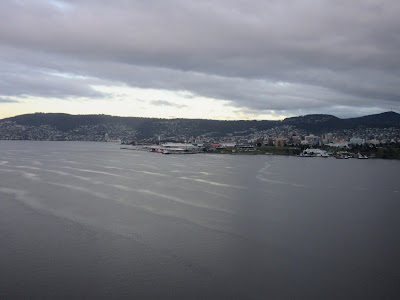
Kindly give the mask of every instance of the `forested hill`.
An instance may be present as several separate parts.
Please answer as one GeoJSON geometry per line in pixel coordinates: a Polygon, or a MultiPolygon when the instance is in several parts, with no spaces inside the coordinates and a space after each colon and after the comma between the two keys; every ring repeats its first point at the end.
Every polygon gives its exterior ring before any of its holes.
{"type": "Polygon", "coordinates": [[[5,120],[15,121],[19,125],[31,126],[35,126],[48,125],[56,128],[61,131],[68,131],[76,128],[81,126],[90,125],[97,125],[115,123],[121,123],[133,128],[139,128],[143,124],[152,119],[144,118],[126,117],[122,117],[106,115],[73,115],[61,113],[36,113],[32,114],[26,114],[4,119],[5,120]]]}
{"type": "Polygon", "coordinates": [[[137,136],[143,138],[151,137],[158,134],[167,135],[178,135],[195,136],[208,133],[218,136],[222,136],[230,133],[239,132],[245,133],[265,130],[280,125],[282,121],[244,121],[246,120],[232,121],[209,120],[203,119],[163,119],[151,118],[123,117],[104,115],[73,115],[57,113],[37,113],[21,115],[1,120],[0,121],[12,121],[19,125],[30,126],[42,126],[47,125],[64,132],[81,128],[86,126],[110,127],[110,125],[121,126],[126,129],[128,128],[137,132],[137,136]]]}
{"type": "Polygon", "coordinates": [[[58,113],[39,113],[22,115],[0,120],[0,123],[11,121],[18,125],[34,127],[49,126],[60,132],[78,131],[84,128],[94,127],[99,128],[106,132],[110,130],[109,128],[121,128],[126,131],[133,130],[137,138],[146,138],[158,135],[169,136],[179,135],[184,136],[198,136],[204,134],[210,134],[214,136],[224,136],[228,134],[239,133],[247,134],[252,132],[266,130],[274,127],[278,127],[288,125],[316,134],[335,130],[352,129],[360,127],[368,127],[383,128],[391,127],[400,128],[400,114],[393,112],[385,112],[385,113],[370,115],[357,118],[341,119],[331,115],[324,115],[320,114],[310,115],[288,118],[282,121],[271,121],[267,120],[259,121],[254,120],[250,121],[241,120],[237,121],[228,121],[197,119],[161,119],[153,118],[121,117],[105,115],[74,115],[58,113]]]}
{"type": "Polygon", "coordinates": [[[288,125],[292,125],[297,128],[306,130],[317,133],[329,131],[348,129],[352,129],[360,127],[381,128],[386,128],[391,127],[400,128],[400,114],[391,111],[378,114],[369,115],[357,118],[341,119],[331,115],[316,114],[296,117],[286,118],[281,124],[288,125]]]}

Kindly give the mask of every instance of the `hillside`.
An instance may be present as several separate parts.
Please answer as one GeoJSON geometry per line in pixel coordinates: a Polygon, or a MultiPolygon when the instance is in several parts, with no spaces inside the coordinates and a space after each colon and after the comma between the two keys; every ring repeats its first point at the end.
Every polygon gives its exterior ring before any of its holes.
{"type": "Polygon", "coordinates": [[[243,136],[273,128],[294,128],[306,133],[320,134],[326,132],[367,127],[372,128],[400,128],[400,114],[393,112],[385,112],[385,113],[370,115],[357,118],[341,119],[331,115],[317,114],[287,118],[282,121],[256,120],[248,121],[243,120],[235,121],[228,121],[197,119],[165,119],[111,116],[107,115],[73,115],[58,113],[44,113],[26,114],[0,120],[0,139],[12,139],[16,137],[24,139],[99,140],[103,140],[106,132],[113,138],[139,139],[155,138],[159,136],[166,138],[170,137],[181,138],[201,136],[217,137],[231,135],[243,136]],[[14,135],[9,133],[14,131],[14,135]]]}
{"type": "Polygon", "coordinates": [[[269,129],[281,123],[280,121],[226,121],[199,119],[165,119],[111,116],[107,115],[74,115],[55,113],[37,113],[33,114],[25,114],[1,120],[4,121],[12,121],[19,125],[28,126],[50,126],[61,132],[67,132],[73,130],[79,129],[86,126],[109,127],[110,125],[121,126],[128,128],[136,132],[139,138],[147,138],[157,135],[170,136],[174,135],[189,136],[195,136],[203,134],[211,134],[217,136],[223,136],[230,133],[240,132],[247,133],[269,129]]]}
{"type": "Polygon", "coordinates": [[[74,115],[59,113],[35,113],[33,114],[26,114],[4,119],[5,120],[13,121],[20,125],[39,126],[44,125],[48,125],[56,128],[61,131],[66,131],[74,129],[80,126],[89,125],[94,125],[115,123],[124,124],[132,128],[138,128],[145,123],[150,119],[144,118],[122,117],[106,115],[74,115]]]}
{"type": "Polygon", "coordinates": [[[400,128],[400,114],[393,112],[382,113],[355,118],[341,119],[331,115],[316,114],[289,118],[285,119],[282,123],[285,125],[291,125],[297,128],[306,130],[311,132],[318,133],[348,129],[354,129],[359,127],[382,128],[391,127],[400,128]]]}
{"type": "Polygon", "coordinates": [[[386,112],[378,114],[370,115],[357,118],[353,118],[345,120],[346,124],[351,124],[354,128],[356,126],[360,126],[380,128],[389,127],[394,127],[399,128],[400,126],[400,114],[396,113],[397,112],[389,111],[391,112],[386,112]]]}

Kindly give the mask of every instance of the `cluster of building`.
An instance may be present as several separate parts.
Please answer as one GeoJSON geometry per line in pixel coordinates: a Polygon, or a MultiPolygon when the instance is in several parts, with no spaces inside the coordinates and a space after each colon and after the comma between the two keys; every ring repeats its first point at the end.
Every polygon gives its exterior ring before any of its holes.
{"type": "MultiPolygon", "coordinates": [[[[250,150],[257,146],[263,145],[280,147],[287,146],[301,147],[302,149],[323,147],[347,148],[357,145],[367,145],[376,146],[394,143],[400,143],[400,129],[392,127],[388,128],[361,128],[340,130],[319,135],[310,133],[290,125],[283,125],[261,131],[251,128],[246,131],[229,133],[224,136],[208,132],[197,136],[190,136],[192,128],[185,128],[178,130],[170,128],[177,135],[172,135],[169,131],[150,138],[139,139],[137,131],[123,124],[116,124],[82,125],[70,130],[62,131],[48,125],[35,126],[27,125],[19,125],[12,121],[1,121],[0,126],[0,139],[7,140],[43,140],[66,141],[70,140],[79,141],[118,141],[124,144],[147,145],[161,144],[170,142],[190,144],[210,151],[217,149],[232,148],[250,150]]],[[[173,123],[169,126],[178,124],[173,123]]]]}
{"type": "Polygon", "coordinates": [[[348,148],[354,145],[364,145],[362,144],[376,145],[394,143],[400,143],[400,128],[360,128],[352,130],[341,130],[317,135],[300,130],[297,129],[290,126],[282,127],[280,128],[266,131],[254,135],[253,139],[262,142],[263,145],[276,146],[293,146],[316,147],[326,146],[340,148],[348,148]]]}
{"type": "Polygon", "coordinates": [[[188,143],[211,150],[229,148],[250,149],[256,146],[274,146],[278,147],[289,146],[293,146],[305,148],[309,147],[315,148],[319,147],[348,148],[358,145],[369,145],[376,146],[394,143],[400,143],[400,129],[396,128],[368,128],[353,130],[344,130],[317,135],[309,134],[303,130],[299,130],[291,126],[282,126],[264,131],[254,132],[246,134],[236,132],[223,137],[213,137],[206,134],[195,137],[166,137],[158,136],[157,138],[133,141],[133,144],[161,144],[165,142],[181,142],[184,140],[188,143]]]}

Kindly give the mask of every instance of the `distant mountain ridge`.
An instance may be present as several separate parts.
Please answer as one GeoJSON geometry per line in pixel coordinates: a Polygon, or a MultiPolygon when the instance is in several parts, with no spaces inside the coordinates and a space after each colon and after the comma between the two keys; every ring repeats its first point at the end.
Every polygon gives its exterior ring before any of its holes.
{"type": "Polygon", "coordinates": [[[147,138],[159,135],[166,136],[198,136],[204,134],[211,134],[215,136],[223,136],[229,134],[235,134],[242,133],[243,135],[258,131],[266,130],[274,127],[288,125],[316,134],[335,130],[352,129],[360,127],[371,127],[380,128],[391,127],[400,128],[400,114],[393,111],[355,118],[341,119],[332,115],[320,114],[316,114],[287,118],[282,121],[263,120],[259,121],[251,120],[226,121],[199,119],[166,119],[112,116],[108,115],[73,115],[61,113],[38,113],[21,115],[0,120],[0,123],[7,121],[11,121],[23,126],[51,126],[62,132],[77,130],[85,126],[105,126],[103,131],[107,131],[107,126],[116,125],[135,131],[138,138],[147,138]]]}
{"type": "Polygon", "coordinates": [[[316,132],[320,132],[332,130],[353,129],[362,126],[367,127],[380,128],[391,127],[400,128],[400,114],[392,111],[382,113],[364,116],[355,118],[341,119],[332,115],[319,114],[315,114],[297,117],[287,118],[281,122],[284,124],[296,126],[298,128],[309,130],[316,132]]]}
{"type": "Polygon", "coordinates": [[[125,117],[112,116],[108,115],[74,115],[62,113],[35,113],[33,114],[26,114],[8,118],[0,120],[0,122],[6,120],[13,121],[20,125],[24,125],[37,126],[46,125],[53,126],[62,131],[67,131],[75,128],[79,126],[88,125],[93,125],[113,123],[123,123],[131,127],[135,128],[139,127],[144,123],[151,119],[147,118],[125,117]]]}

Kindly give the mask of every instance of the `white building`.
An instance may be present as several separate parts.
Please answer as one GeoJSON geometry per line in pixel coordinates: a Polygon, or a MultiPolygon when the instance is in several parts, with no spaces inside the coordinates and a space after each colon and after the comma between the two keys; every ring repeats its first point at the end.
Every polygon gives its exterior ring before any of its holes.
{"type": "Polygon", "coordinates": [[[317,156],[326,157],[328,156],[327,151],[320,149],[307,149],[303,151],[303,154],[317,156]]]}
{"type": "Polygon", "coordinates": [[[197,149],[198,147],[190,143],[166,143],[161,145],[162,148],[176,148],[192,150],[193,149],[197,149]]]}
{"type": "Polygon", "coordinates": [[[337,142],[333,143],[329,143],[328,145],[329,147],[344,148],[348,148],[349,146],[348,147],[349,143],[347,142],[337,142]]]}

